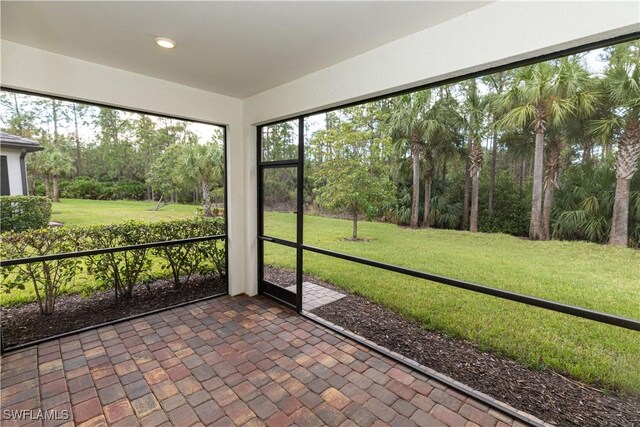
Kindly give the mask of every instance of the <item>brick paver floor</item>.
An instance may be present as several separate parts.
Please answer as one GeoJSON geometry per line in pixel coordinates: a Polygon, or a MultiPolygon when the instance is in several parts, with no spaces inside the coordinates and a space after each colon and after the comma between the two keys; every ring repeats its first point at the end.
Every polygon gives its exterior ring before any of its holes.
{"type": "MultiPolygon", "coordinates": [[[[328,288],[309,282],[303,282],[303,310],[310,311],[319,307],[333,302],[345,297],[346,295],[328,288]]],[[[296,285],[285,288],[295,293],[296,291],[296,285]]]]}
{"type": "Polygon", "coordinates": [[[2,425],[48,425],[181,426],[201,425],[340,426],[396,425],[401,426],[501,426],[518,424],[505,415],[418,373],[414,372],[375,352],[369,350],[261,297],[222,297],[51,341],[2,357],[2,425]],[[72,419],[25,422],[7,419],[22,414],[39,415],[28,410],[41,411],[63,418],[66,410],[72,419]]]}

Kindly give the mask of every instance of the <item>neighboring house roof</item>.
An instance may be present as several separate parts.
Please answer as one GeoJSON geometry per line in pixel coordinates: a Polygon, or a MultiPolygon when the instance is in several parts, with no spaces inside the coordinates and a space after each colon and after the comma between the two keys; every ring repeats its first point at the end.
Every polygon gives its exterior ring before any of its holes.
{"type": "Polygon", "coordinates": [[[10,148],[23,149],[28,152],[39,151],[44,149],[44,147],[40,146],[38,142],[24,138],[4,132],[0,132],[0,144],[4,148],[10,148]]]}

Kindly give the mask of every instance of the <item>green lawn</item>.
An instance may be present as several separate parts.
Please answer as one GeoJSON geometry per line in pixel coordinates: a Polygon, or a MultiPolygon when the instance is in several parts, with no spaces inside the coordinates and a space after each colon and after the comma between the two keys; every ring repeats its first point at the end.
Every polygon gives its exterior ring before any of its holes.
{"type": "Polygon", "coordinates": [[[61,199],[60,203],[53,203],[51,220],[63,223],[68,226],[83,226],[114,223],[123,222],[127,220],[154,221],[188,218],[196,215],[197,205],[170,204],[157,211],[153,210],[156,206],[156,202],[120,201],[104,201],[73,199],[61,199]]]}
{"type": "MultiPolygon", "coordinates": [[[[361,222],[360,235],[371,240],[362,242],[345,241],[341,239],[350,236],[352,222],[305,215],[304,239],[306,244],[420,270],[633,318],[640,319],[640,251],[579,242],[532,242],[502,234],[477,234],[447,230],[413,230],[382,223],[361,222]]],[[[425,325],[477,343],[480,347],[515,359],[533,368],[549,367],[590,383],[640,394],[640,337],[639,333],[442,285],[312,253],[306,252],[304,256],[305,272],[367,297],[425,325]]],[[[295,234],[295,218],[294,214],[266,213],[265,230],[269,235],[292,239],[295,234]]],[[[266,262],[283,267],[294,268],[293,249],[267,243],[266,262]]]]}

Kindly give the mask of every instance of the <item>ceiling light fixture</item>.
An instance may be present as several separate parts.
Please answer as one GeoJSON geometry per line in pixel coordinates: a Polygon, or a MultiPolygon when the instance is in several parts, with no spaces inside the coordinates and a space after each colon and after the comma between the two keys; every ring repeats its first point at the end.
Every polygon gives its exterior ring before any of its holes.
{"type": "Polygon", "coordinates": [[[157,45],[163,48],[170,49],[174,48],[176,46],[176,42],[168,38],[164,37],[155,37],[155,41],[157,45]]]}

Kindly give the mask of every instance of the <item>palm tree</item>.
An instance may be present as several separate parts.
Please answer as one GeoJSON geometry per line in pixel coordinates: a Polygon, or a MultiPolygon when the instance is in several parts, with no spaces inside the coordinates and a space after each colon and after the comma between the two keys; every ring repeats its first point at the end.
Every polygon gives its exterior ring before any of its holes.
{"type": "MultiPolygon", "coordinates": [[[[393,110],[390,117],[390,128],[392,138],[397,149],[404,150],[410,149],[412,160],[412,197],[410,227],[417,228],[419,224],[420,154],[423,150],[427,164],[431,164],[431,149],[426,146],[434,135],[442,129],[442,125],[434,116],[432,94],[430,89],[399,96],[393,104],[393,110]]],[[[425,176],[426,181],[425,185],[431,185],[429,175],[425,176]]],[[[428,227],[428,213],[425,222],[428,227]]]]}
{"type": "Polygon", "coordinates": [[[487,87],[488,86],[490,92],[486,95],[487,101],[487,107],[490,115],[491,127],[491,154],[489,176],[488,201],[487,207],[489,218],[493,216],[494,198],[497,170],[497,163],[499,139],[499,133],[495,124],[500,117],[501,112],[497,102],[506,90],[513,71],[501,71],[481,78],[487,87]]]}
{"type": "Polygon", "coordinates": [[[471,205],[469,222],[470,232],[478,232],[479,183],[479,179],[481,170],[483,163],[483,150],[481,142],[488,132],[488,127],[485,126],[486,114],[486,100],[479,93],[476,79],[471,79],[464,88],[465,98],[463,109],[463,114],[464,126],[469,142],[470,148],[468,156],[469,174],[471,181],[471,205]]]}
{"type": "Polygon", "coordinates": [[[546,159],[544,183],[544,197],[542,213],[542,240],[548,240],[552,239],[551,226],[551,221],[554,193],[559,186],[559,180],[561,173],[561,153],[564,148],[569,126],[576,121],[584,123],[584,120],[595,112],[597,97],[593,89],[593,81],[578,57],[562,59],[559,64],[558,80],[557,84],[560,93],[570,99],[574,110],[562,124],[562,129],[550,128],[546,159]]]}
{"type": "Polygon", "coordinates": [[[547,145],[547,155],[544,182],[544,197],[542,213],[542,240],[550,240],[552,236],[551,231],[551,220],[554,192],[559,186],[560,164],[560,157],[563,140],[561,134],[557,131],[550,133],[547,145]]]}
{"type": "Polygon", "coordinates": [[[608,117],[593,121],[591,132],[606,141],[617,139],[618,143],[615,164],[616,181],[612,223],[609,241],[610,245],[626,246],[628,242],[628,235],[630,182],[637,170],[640,155],[640,44],[636,43],[634,48],[625,47],[626,54],[615,57],[616,52],[611,53],[614,60],[606,71],[600,87],[601,96],[608,108],[608,117]]]}
{"type": "Polygon", "coordinates": [[[71,173],[75,170],[72,160],[65,154],[53,147],[48,147],[44,152],[39,154],[36,160],[36,166],[39,172],[43,174],[45,182],[45,190],[47,197],[51,198],[53,202],[60,202],[59,191],[59,181],[60,177],[71,173]],[[51,190],[51,183],[53,183],[53,187],[51,190]]]}
{"type": "Polygon", "coordinates": [[[529,239],[536,240],[543,238],[541,218],[542,203],[544,152],[544,145],[545,133],[549,126],[560,126],[580,108],[585,110],[587,102],[592,102],[593,98],[585,97],[584,87],[588,82],[588,75],[576,72],[576,68],[563,64],[569,59],[565,59],[555,62],[543,62],[518,69],[511,88],[500,100],[501,107],[506,113],[498,122],[499,127],[503,129],[515,129],[531,125],[535,133],[535,143],[533,171],[532,200],[529,234],[529,239]]]}
{"type": "Polygon", "coordinates": [[[204,145],[196,144],[185,146],[185,151],[181,160],[180,170],[185,176],[194,181],[201,183],[202,187],[203,211],[203,215],[207,217],[214,216],[211,209],[210,190],[209,184],[223,175],[223,154],[219,145],[215,143],[209,143],[204,145]]]}

